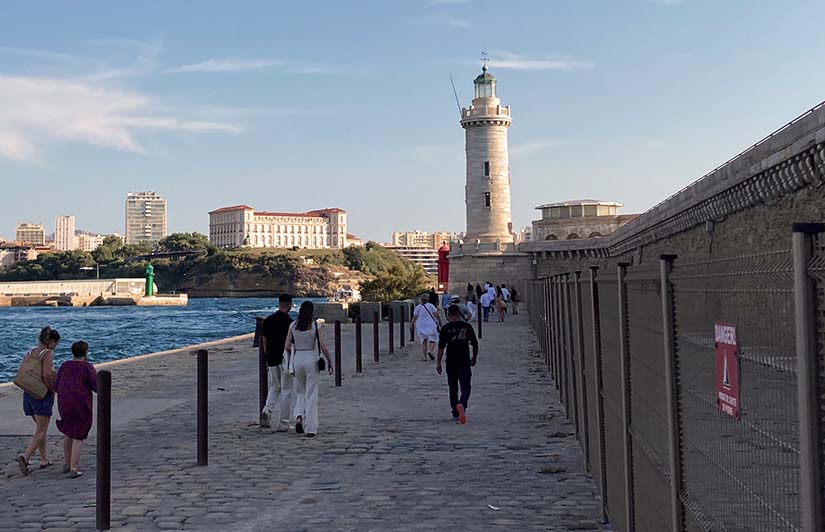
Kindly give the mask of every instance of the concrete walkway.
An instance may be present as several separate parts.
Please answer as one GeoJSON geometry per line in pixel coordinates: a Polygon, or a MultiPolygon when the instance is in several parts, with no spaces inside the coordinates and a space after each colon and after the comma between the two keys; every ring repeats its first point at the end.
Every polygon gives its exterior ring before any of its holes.
{"type": "MultiPolygon", "coordinates": [[[[335,389],[332,376],[322,377],[319,434],[312,439],[257,428],[257,356],[248,339],[210,349],[210,466],[195,467],[195,359],[189,350],[110,366],[116,393],[114,403],[112,523],[113,530],[362,531],[415,530],[608,530],[598,522],[600,504],[593,480],[583,469],[583,457],[539,357],[526,319],[520,316],[501,324],[486,324],[466,425],[457,425],[450,419],[445,378],[436,376],[433,363],[422,363],[416,345],[388,356],[384,347],[380,364],[372,363],[371,325],[364,326],[364,374],[355,375],[352,325],[344,328],[344,387],[335,389]]],[[[94,439],[89,440],[82,459],[87,475],[73,481],[60,475],[59,435],[53,425],[49,434],[57,466],[22,478],[12,461],[27,439],[8,415],[20,401],[17,391],[0,388],[0,463],[4,464],[0,478],[0,530],[94,530],[94,439]]],[[[382,344],[386,344],[386,324],[382,324],[382,344]]]]}

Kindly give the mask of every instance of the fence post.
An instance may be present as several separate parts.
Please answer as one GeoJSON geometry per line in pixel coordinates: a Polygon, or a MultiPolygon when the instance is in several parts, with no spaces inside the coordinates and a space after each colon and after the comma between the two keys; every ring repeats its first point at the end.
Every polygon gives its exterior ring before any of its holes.
{"type": "Polygon", "coordinates": [[[549,342],[550,320],[548,301],[548,283],[546,278],[538,282],[535,291],[535,297],[536,301],[534,305],[535,314],[541,314],[541,320],[537,319],[537,325],[540,326],[539,333],[542,340],[542,351],[546,368],[552,373],[549,354],[549,342]]]}
{"type": "Polygon", "coordinates": [[[97,465],[96,480],[96,530],[110,530],[111,504],[111,376],[111,372],[107,370],[102,370],[97,373],[97,388],[98,394],[96,458],[97,465]]]}
{"type": "Polygon", "coordinates": [[[587,390],[586,377],[586,365],[584,345],[585,345],[584,335],[582,302],[581,285],[581,271],[574,271],[574,295],[576,319],[576,346],[579,354],[580,366],[580,371],[577,376],[580,380],[581,400],[581,404],[583,423],[583,449],[587,468],[591,471],[590,464],[589,433],[587,390]]]}
{"type": "Polygon", "coordinates": [[[822,408],[822,370],[817,335],[817,285],[808,273],[808,266],[814,254],[814,235],[825,232],[825,224],[793,224],[793,250],[796,345],[800,450],[800,492],[803,532],[821,532],[825,527],[823,474],[823,459],[822,408]]]}
{"type": "Polygon", "coordinates": [[[391,355],[394,351],[394,327],[393,310],[391,306],[388,311],[388,340],[389,346],[388,351],[391,355]]]}
{"type": "Polygon", "coordinates": [[[405,305],[400,307],[399,335],[400,346],[402,349],[405,345],[406,332],[405,329],[405,318],[406,310],[405,305]]]}
{"type": "Polygon", "coordinates": [[[563,310],[562,305],[560,276],[557,275],[554,284],[554,289],[556,312],[556,333],[557,349],[556,354],[557,358],[558,380],[560,381],[562,402],[565,407],[565,413],[568,419],[570,418],[569,407],[569,393],[567,389],[566,375],[567,369],[566,359],[564,353],[563,318],[563,310]]]}
{"type": "Polygon", "coordinates": [[[334,370],[335,378],[335,386],[338,387],[342,386],[341,352],[341,324],[340,320],[335,320],[334,325],[334,361],[335,366],[334,370]]]}
{"type": "MultiPolygon", "coordinates": [[[[258,337],[257,344],[258,348],[259,376],[259,405],[258,409],[259,415],[259,426],[263,428],[265,425],[263,411],[265,407],[268,394],[268,365],[266,355],[264,350],[263,341],[262,343],[258,337]]],[[[257,320],[264,321],[260,318],[257,318],[257,320]]]]}
{"type": "Polygon", "coordinates": [[[256,324],[255,331],[253,338],[253,343],[252,347],[259,347],[259,340],[262,328],[262,325],[265,318],[261,317],[255,317],[256,324]]]}
{"type": "Polygon", "coordinates": [[[570,289],[570,283],[569,274],[565,273],[562,278],[563,285],[562,286],[563,304],[566,317],[564,328],[566,340],[569,367],[569,371],[566,378],[570,378],[568,384],[570,388],[569,396],[571,401],[575,428],[577,439],[580,432],[580,427],[578,407],[578,388],[576,376],[576,351],[574,346],[573,327],[573,312],[570,289]]]}
{"type": "Polygon", "coordinates": [[[621,401],[623,428],[622,435],[624,470],[625,513],[626,517],[625,532],[631,532],[635,531],[634,507],[632,449],[631,420],[630,355],[629,351],[628,326],[627,285],[625,280],[628,263],[619,263],[617,269],[617,276],[619,327],[620,371],[622,379],[621,386],[622,394],[621,401]]]}
{"type": "Polygon", "coordinates": [[[477,316],[478,338],[482,340],[483,307],[480,301],[477,304],[477,316]]]}
{"type": "Polygon", "coordinates": [[[361,374],[362,370],[362,320],[360,314],[355,317],[355,343],[356,365],[356,372],[361,374]]]}
{"type": "Polygon", "coordinates": [[[208,354],[207,350],[198,350],[197,355],[197,465],[202,466],[208,465],[208,354]]]}
{"type": "Polygon", "coordinates": [[[607,507],[608,498],[607,485],[605,441],[604,405],[603,394],[603,372],[601,342],[599,297],[597,276],[598,266],[590,266],[590,290],[592,319],[593,323],[592,338],[595,364],[594,368],[596,388],[595,395],[597,402],[597,444],[599,464],[599,485],[602,504],[602,522],[608,522],[607,507]]]}
{"type": "Polygon", "coordinates": [[[676,532],[682,532],[684,528],[684,518],[682,504],[680,498],[682,485],[681,427],[679,405],[679,361],[676,354],[675,319],[675,309],[673,289],[670,278],[673,265],[676,255],[660,255],[660,277],[662,304],[663,334],[664,341],[666,402],[667,410],[670,477],[670,499],[671,531],[676,532]]]}
{"type": "Polygon", "coordinates": [[[555,286],[553,277],[549,277],[546,282],[546,302],[549,319],[548,324],[548,356],[550,368],[556,390],[560,390],[560,384],[558,376],[558,369],[556,363],[556,329],[555,325],[556,313],[554,293],[555,286]]]}
{"type": "Polygon", "coordinates": [[[373,317],[373,340],[374,362],[379,364],[379,334],[380,316],[380,312],[374,310],[373,317]]]}

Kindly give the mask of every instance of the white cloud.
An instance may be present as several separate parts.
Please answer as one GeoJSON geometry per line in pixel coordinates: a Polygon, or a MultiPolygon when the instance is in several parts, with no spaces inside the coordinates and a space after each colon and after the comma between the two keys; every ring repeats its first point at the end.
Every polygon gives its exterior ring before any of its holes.
{"type": "Polygon", "coordinates": [[[155,101],[147,95],[138,92],[112,88],[97,82],[86,80],[13,76],[0,75],[0,139],[0,157],[18,160],[36,160],[38,152],[44,144],[54,141],[70,141],[144,154],[145,150],[134,137],[136,130],[158,130],[200,133],[238,133],[241,129],[234,124],[204,121],[183,120],[167,111],[161,111],[155,101]]]}
{"type": "Polygon", "coordinates": [[[467,29],[471,27],[471,22],[465,19],[451,18],[453,19],[447,19],[446,23],[450,26],[463,29],[467,29]]]}
{"type": "Polygon", "coordinates": [[[208,73],[253,71],[271,68],[281,68],[292,73],[305,74],[320,74],[329,73],[331,69],[326,66],[309,64],[299,61],[290,61],[277,59],[259,58],[249,59],[227,58],[213,58],[199,62],[185,65],[170,69],[170,72],[187,73],[208,73]]]}
{"type": "Polygon", "coordinates": [[[490,59],[489,63],[491,68],[535,71],[542,70],[553,70],[568,71],[595,68],[592,63],[564,57],[529,58],[508,52],[498,52],[490,59]]]}

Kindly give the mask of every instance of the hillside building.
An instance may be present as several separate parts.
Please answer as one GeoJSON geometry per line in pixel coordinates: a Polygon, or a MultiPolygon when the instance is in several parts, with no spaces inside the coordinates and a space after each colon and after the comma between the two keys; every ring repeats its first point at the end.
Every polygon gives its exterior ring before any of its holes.
{"type": "Polygon", "coordinates": [[[129,192],[126,197],[125,212],[125,245],[146,243],[154,245],[167,236],[167,200],[154,192],[129,192]]]}
{"type": "Polygon", "coordinates": [[[22,222],[17,224],[15,241],[22,243],[28,243],[37,246],[44,246],[46,242],[44,225],[40,223],[22,222]]]}
{"type": "Polygon", "coordinates": [[[623,225],[637,218],[638,214],[619,215],[619,208],[624,205],[616,202],[588,199],[583,199],[541,205],[535,208],[541,211],[542,217],[532,222],[532,241],[594,238],[603,237],[615,231],[623,225]]]}
{"type": "Polygon", "coordinates": [[[338,208],[329,208],[300,213],[256,211],[248,205],[238,205],[219,209],[209,212],[209,241],[213,246],[227,248],[250,247],[259,248],[290,248],[295,247],[312,249],[335,248],[343,249],[348,246],[347,236],[347,212],[338,208]]]}

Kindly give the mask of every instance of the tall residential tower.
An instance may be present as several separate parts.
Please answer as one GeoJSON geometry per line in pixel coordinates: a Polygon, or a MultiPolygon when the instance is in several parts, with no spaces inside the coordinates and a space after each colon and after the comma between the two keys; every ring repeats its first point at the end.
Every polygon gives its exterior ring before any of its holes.
{"type": "Polygon", "coordinates": [[[76,218],[73,216],[58,216],[55,220],[55,229],[54,236],[56,249],[62,251],[69,251],[77,249],[77,238],[75,237],[76,223],[76,218]]]}
{"type": "Polygon", "coordinates": [[[131,244],[148,243],[154,245],[167,235],[167,200],[154,192],[131,192],[127,194],[125,208],[125,244],[131,244]]]}
{"type": "Polygon", "coordinates": [[[474,97],[469,108],[462,108],[460,125],[465,129],[466,179],[465,197],[467,221],[465,243],[471,244],[477,241],[487,243],[499,241],[503,243],[513,243],[510,190],[510,176],[508,146],[508,129],[511,124],[510,108],[502,105],[496,94],[496,79],[489,73],[485,60],[481,74],[474,79],[474,97]]]}

